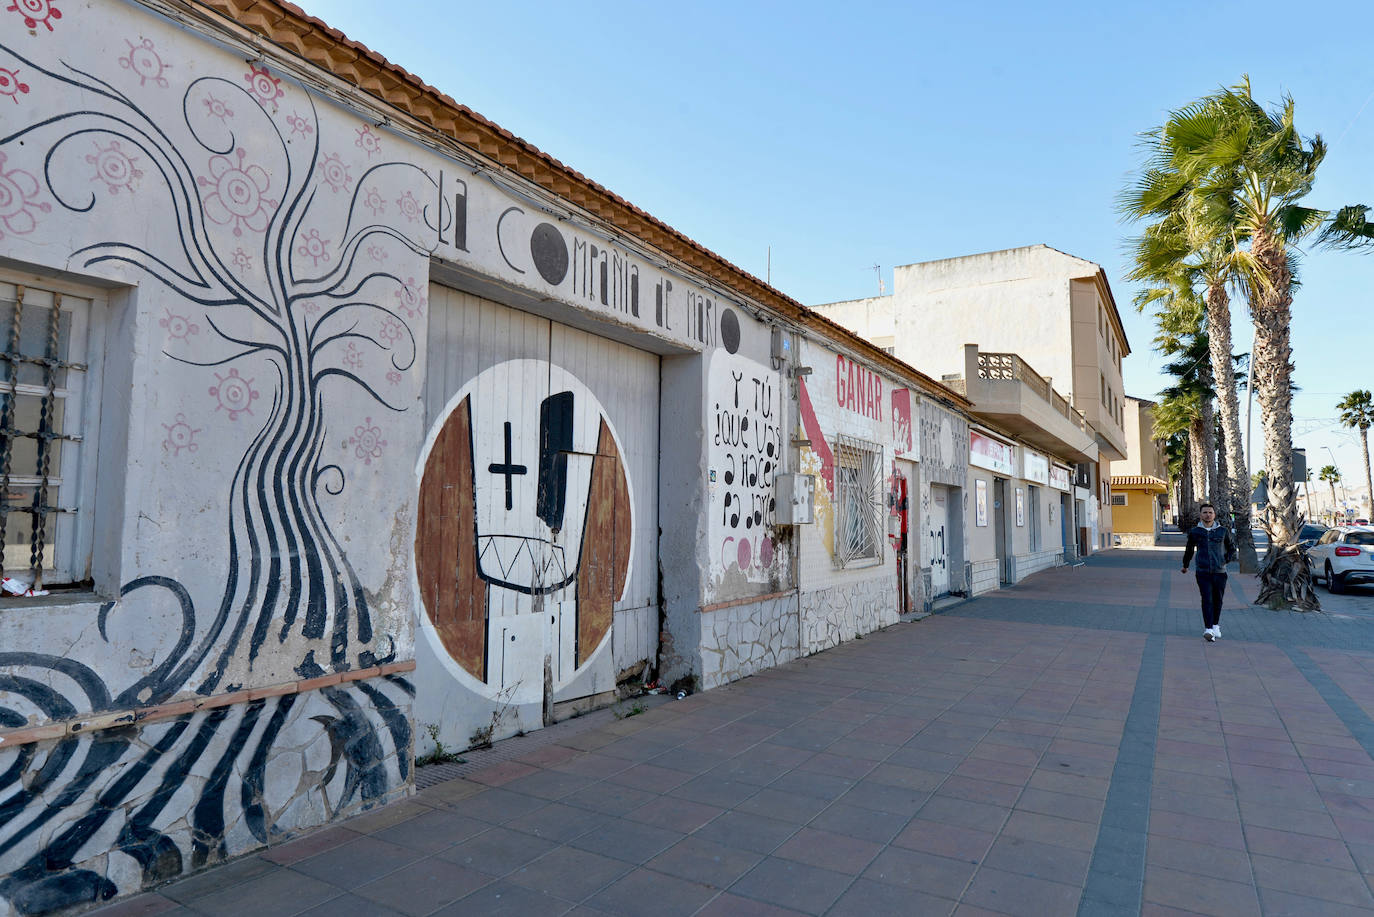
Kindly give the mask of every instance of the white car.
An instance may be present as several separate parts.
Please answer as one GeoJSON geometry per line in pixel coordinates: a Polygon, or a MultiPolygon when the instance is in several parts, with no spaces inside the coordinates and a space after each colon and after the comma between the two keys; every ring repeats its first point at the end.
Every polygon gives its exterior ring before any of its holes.
{"type": "Polygon", "coordinates": [[[1311,547],[1307,549],[1307,557],[1314,576],[1322,578],[1331,594],[1341,593],[1346,585],[1356,582],[1374,582],[1374,526],[1339,526],[1329,530],[1311,547]]]}

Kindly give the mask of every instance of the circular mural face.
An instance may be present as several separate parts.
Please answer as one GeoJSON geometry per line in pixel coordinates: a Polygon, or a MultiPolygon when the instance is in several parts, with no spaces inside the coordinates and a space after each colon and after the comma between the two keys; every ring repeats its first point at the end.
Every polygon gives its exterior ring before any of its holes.
{"type": "Polygon", "coordinates": [[[438,653],[495,694],[512,683],[512,672],[523,671],[542,688],[545,656],[549,657],[556,687],[568,683],[610,640],[614,603],[624,595],[629,576],[635,519],[621,444],[602,405],[586,385],[561,367],[541,360],[512,360],[491,367],[468,382],[451,400],[435,424],[421,458],[415,567],[426,616],[423,629],[438,653]]]}

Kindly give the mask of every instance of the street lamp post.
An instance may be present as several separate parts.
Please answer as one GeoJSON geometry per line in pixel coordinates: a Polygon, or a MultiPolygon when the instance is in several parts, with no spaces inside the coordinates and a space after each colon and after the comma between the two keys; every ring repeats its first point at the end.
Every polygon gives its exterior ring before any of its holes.
{"type": "MultiPolygon", "coordinates": [[[[1348,503],[1348,493],[1345,486],[1343,476],[1340,481],[1343,503],[1348,503]]],[[[1337,467],[1336,462],[1336,458],[1333,451],[1330,446],[1323,447],[1332,458],[1332,466],[1337,467]]],[[[1333,521],[1334,523],[1335,509],[1333,506],[1333,521]]]]}

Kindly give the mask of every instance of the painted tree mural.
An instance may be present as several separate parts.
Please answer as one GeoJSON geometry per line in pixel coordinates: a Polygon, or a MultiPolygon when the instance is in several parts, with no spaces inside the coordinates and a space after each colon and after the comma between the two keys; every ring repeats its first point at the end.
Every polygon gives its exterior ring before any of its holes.
{"type": "MultiPolygon", "coordinates": [[[[357,470],[383,458],[387,442],[372,417],[401,410],[414,395],[415,333],[426,307],[425,254],[452,215],[420,204],[435,199],[432,179],[415,165],[386,159],[387,138],[361,122],[325,131],[311,96],[260,65],[173,86],[174,75],[196,73],[197,61],[165,61],[152,39],[130,35],[126,53],[101,77],[97,62],[44,62],[0,44],[0,90],[10,96],[0,127],[0,232],[23,235],[44,219],[70,221],[73,234],[127,228],[129,236],[82,239],[66,260],[73,270],[111,275],[174,293],[182,308],[165,311],[166,358],[201,370],[217,423],[244,423],[243,449],[228,485],[224,550],[201,575],[224,577],[214,606],[197,608],[189,588],[170,576],[140,575],[99,612],[101,635],[136,594],[160,593],[178,608],[180,633],[152,668],[122,685],[107,684],[94,667],[54,649],[0,651],[0,727],[165,702],[188,691],[204,697],[233,690],[287,664],[299,679],[364,668],[394,659],[396,634],[382,627],[323,502],[344,495],[350,471],[326,456],[344,454],[357,470]],[[121,219],[121,208],[137,208],[139,219],[121,219]]],[[[284,730],[314,729],[330,752],[313,789],[325,815],[379,799],[405,780],[411,737],[403,707],[414,689],[401,677],[324,688],[329,711],[305,717],[306,695],[285,695],[178,717],[155,725],[108,730],[0,751],[0,876],[0,894],[22,913],[112,897],[120,890],[106,872],[79,868],[87,841],[121,821],[116,846],[139,862],[144,885],[233,853],[223,838],[237,822],[260,843],[273,838],[279,812],[263,788],[284,730]],[[193,770],[197,776],[191,807],[173,805],[193,770]]],[[[167,453],[194,452],[200,425],[177,413],[165,423],[167,453]]]]}

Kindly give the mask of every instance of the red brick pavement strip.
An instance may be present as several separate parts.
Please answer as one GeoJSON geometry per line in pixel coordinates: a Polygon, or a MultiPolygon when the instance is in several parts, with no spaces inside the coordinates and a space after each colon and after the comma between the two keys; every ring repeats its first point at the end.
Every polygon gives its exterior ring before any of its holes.
{"type": "MultiPolygon", "coordinates": [[[[1146,638],[1121,624],[1128,620],[1167,635],[1144,862],[1135,878],[1141,913],[1374,913],[1374,761],[1284,650],[1296,642],[1364,710],[1374,709],[1374,628],[1359,622],[1264,620],[1233,624],[1219,645],[1198,640],[1187,578],[1161,578],[1178,559],[1157,553],[1148,565],[1115,551],[1078,569],[1048,571],[1018,587],[914,624],[902,625],[712,692],[660,706],[634,718],[550,729],[517,752],[498,745],[469,778],[440,784],[411,799],[107,908],[103,914],[209,913],[262,906],[271,912],[482,913],[499,902],[535,913],[684,913],[721,914],[958,912],[1067,914],[1077,908],[1096,843],[1146,638]],[[1237,640],[1246,631],[1278,635],[1273,644],[1237,640]]],[[[1228,606],[1228,617],[1257,614],[1228,606]]]]}

